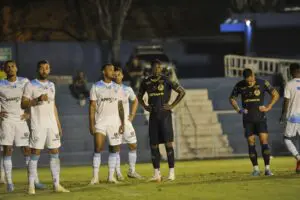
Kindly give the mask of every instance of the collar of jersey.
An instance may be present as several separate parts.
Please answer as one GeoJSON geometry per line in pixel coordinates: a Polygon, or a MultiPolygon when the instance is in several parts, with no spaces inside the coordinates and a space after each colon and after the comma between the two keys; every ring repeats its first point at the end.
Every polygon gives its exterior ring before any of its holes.
{"type": "Polygon", "coordinates": [[[101,79],[102,85],[103,83],[106,87],[110,87],[113,83],[113,81],[112,81],[109,83],[107,83],[102,80],[101,79]]]}
{"type": "Polygon", "coordinates": [[[160,75],[157,79],[153,79],[151,78],[149,79],[153,82],[156,82],[161,79],[161,76],[160,75]]]}

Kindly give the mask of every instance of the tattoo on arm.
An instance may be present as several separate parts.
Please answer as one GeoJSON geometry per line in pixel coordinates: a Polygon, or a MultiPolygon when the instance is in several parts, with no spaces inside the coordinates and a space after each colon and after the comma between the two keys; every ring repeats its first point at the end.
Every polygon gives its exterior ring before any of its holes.
{"type": "Polygon", "coordinates": [[[95,118],[96,102],[94,101],[90,101],[89,110],[89,125],[91,131],[95,126],[95,118]]]}
{"type": "Polygon", "coordinates": [[[290,101],[288,98],[284,98],[282,109],[282,114],[281,115],[285,120],[287,112],[289,104],[289,100],[290,101]]]}
{"type": "Polygon", "coordinates": [[[272,97],[271,102],[270,101],[269,105],[272,106],[277,102],[279,98],[279,94],[276,89],[273,89],[272,94],[271,92],[272,97]]]}
{"type": "Polygon", "coordinates": [[[54,108],[55,116],[57,124],[58,127],[60,132],[61,132],[61,128],[62,130],[61,125],[59,118],[58,113],[58,111],[56,106],[54,103],[54,108]]]}
{"type": "Polygon", "coordinates": [[[122,124],[124,125],[124,111],[123,102],[122,101],[118,101],[118,106],[119,116],[122,124]]]}
{"type": "Polygon", "coordinates": [[[239,112],[240,110],[238,103],[235,99],[231,97],[230,99],[230,103],[236,112],[239,112]]]}
{"type": "Polygon", "coordinates": [[[134,115],[135,115],[138,107],[138,99],[136,98],[133,102],[131,108],[131,113],[129,114],[134,115]]]}
{"type": "Polygon", "coordinates": [[[172,104],[171,106],[174,107],[179,103],[180,103],[181,99],[182,100],[186,93],[185,92],[183,88],[181,87],[179,87],[175,90],[178,94],[176,98],[172,104]]]}

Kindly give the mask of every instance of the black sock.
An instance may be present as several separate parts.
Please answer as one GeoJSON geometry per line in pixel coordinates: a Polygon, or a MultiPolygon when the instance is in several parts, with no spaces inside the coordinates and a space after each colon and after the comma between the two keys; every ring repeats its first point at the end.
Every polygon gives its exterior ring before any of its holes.
{"type": "Polygon", "coordinates": [[[257,166],[258,164],[257,158],[257,154],[256,150],[255,145],[248,145],[249,151],[249,157],[251,161],[253,166],[257,166]]]}
{"type": "Polygon", "coordinates": [[[151,157],[154,170],[155,169],[159,169],[160,167],[160,152],[158,147],[151,147],[151,157]]]}
{"type": "Polygon", "coordinates": [[[174,168],[175,163],[174,152],[174,148],[172,147],[166,147],[166,150],[168,162],[169,168],[174,168]]]}
{"type": "Polygon", "coordinates": [[[268,144],[262,144],[261,146],[262,154],[264,161],[265,165],[270,165],[270,156],[271,152],[270,154],[270,149],[268,144]]]}

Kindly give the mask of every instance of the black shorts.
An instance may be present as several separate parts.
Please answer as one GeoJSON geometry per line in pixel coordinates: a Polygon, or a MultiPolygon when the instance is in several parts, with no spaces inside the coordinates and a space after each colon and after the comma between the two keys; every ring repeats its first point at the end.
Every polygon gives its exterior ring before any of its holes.
{"type": "Polygon", "coordinates": [[[268,133],[267,122],[265,121],[261,122],[244,122],[245,136],[247,138],[253,135],[255,135],[259,136],[260,133],[268,133]]]}
{"type": "Polygon", "coordinates": [[[173,142],[174,138],[173,128],[172,123],[172,114],[169,110],[168,112],[152,113],[150,114],[149,123],[149,131],[150,145],[155,145],[164,143],[173,142]]]}

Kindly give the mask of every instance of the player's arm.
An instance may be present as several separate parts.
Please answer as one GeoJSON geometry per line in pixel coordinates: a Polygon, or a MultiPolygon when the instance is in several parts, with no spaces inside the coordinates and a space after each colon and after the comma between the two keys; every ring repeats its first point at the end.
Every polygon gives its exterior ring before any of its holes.
{"type": "Polygon", "coordinates": [[[237,113],[242,113],[243,111],[243,109],[240,109],[239,105],[238,104],[237,99],[240,93],[240,89],[239,89],[238,85],[234,85],[236,86],[234,87],[229,98],[229,101],[232,106],[237,113]]]}
{"type": "MultiPolygon", "coordinates": [[[[172,82],[168,80],[169,84],[170,84],[172,89],[176,92],[177,92],[177,96],[175,100],[173,101],[171,105],[169,105],[169,108],[172,109],[179,103],[181,102],[181,101],[184,97],[186,93],[184,89],[176,82],[172,82]]],[[[168,105],[163,106],[165,107],[167,106],[168,108],[168,105]]]]}
{"type": "Polygon", "coordinates": [[[288,85],[285,87],[284,94],[284,100],[283,102],[281,115],[280,119],[280,123],[284,123],[285,122],[287,117],[286,117],[289,105],[291,95],[288,85]]]}
{"type": "Polygon", "coordinates": [[[125,116],[124,117],[125,113],[124,115],[124,109],[122,100],[119,100],[118,103],[118,108],[119,116],[121,121],[121,125],[119,131],[121,134],[124,132],[124,124],[125,124],[124,120],[125,116]]]}
{"type": "MultiPolygon", "coordinates": [[[[129,119],[129,121],[133,121],[134,118],[136,114],[138,106],[138,100],[133,90],[132,89],[131,87],[130,89],[130,93],[129,98],[132,102],[131,109],[131,111],[128,117],[129,119]]],[[[127,117],[126,115],[125,117],[127,117]]]]}
{"type": "Polygon", "coordinates": [[[55,103],[54,104],[54,112],[56,121],[59,131],[60,136],[62,136],[62,129],[61,124],[59,118],[57,107],[55,103]]]}
{"type": "Polygon", "coordinates": [[[148,104],[147,106],[143,98],[146,92],[146,87],[147,87],[145,83],[145,80],[143,80],[139,89],[139,91],[137,97],[138,101],[144,109],[150,112],[151,110],[151,108],[148,104]]]}
{"type": "Polygon", "coordinates": [[[271,84],[267,81],[265,81],[264,86],[266,91],[271,95],[271,99],[268,105],[264,107],[266,108],[262,111],[266,112],[272,109],[273,105],[279,100],[279,94],[277,90],[271,86],[271,84]]]}
{"type": "Polygon", "coordinates": [[[32,96],[32,90],[29,82],[25,87],[24,90],[21,102],[21,108],[24,110],[26,110],[33,106],[35,106],[39,105],[42,101],[46,101],[48,100],[48,96],[44,94],[36,98],[31,98],[32,96]]]}
{"type": "Polygon", "coordinates": [[[90,96],[89,113],[89,126],[90,132],[93,136],[94,135],[96,131],[95,128],[95,121],[96,105],[96,99],[97,99],[96,95],[95,86],[93,86],[90,91],[90,96]]]}

